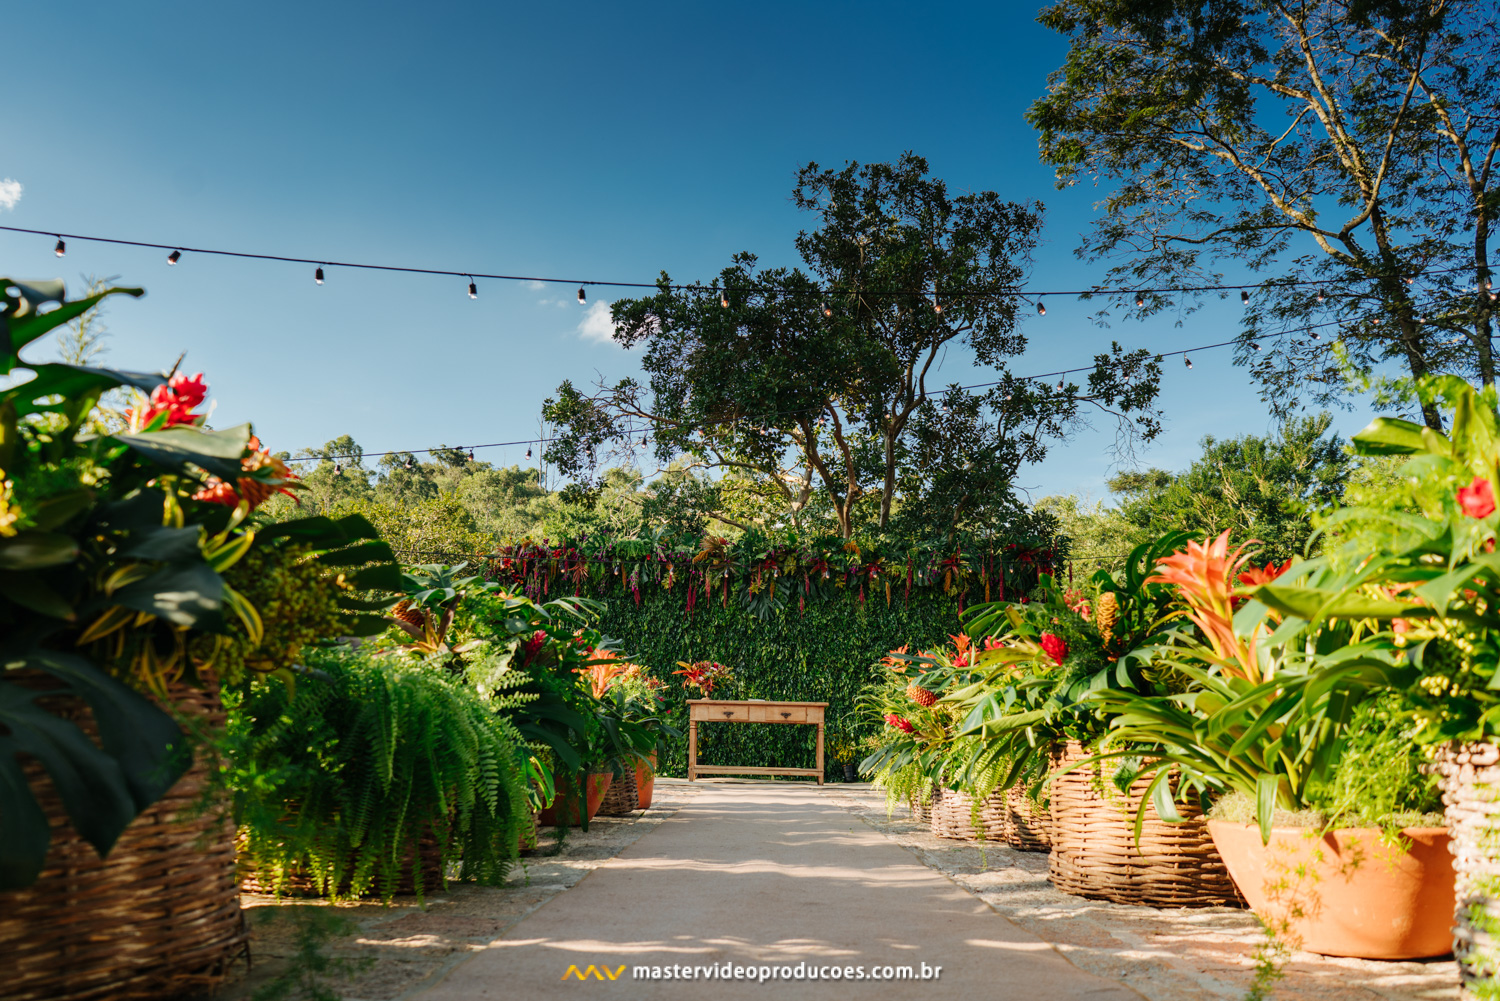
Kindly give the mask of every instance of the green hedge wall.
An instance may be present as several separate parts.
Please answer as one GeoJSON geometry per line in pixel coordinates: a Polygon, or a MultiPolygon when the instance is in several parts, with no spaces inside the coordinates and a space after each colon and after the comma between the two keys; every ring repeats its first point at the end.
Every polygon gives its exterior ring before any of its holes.
{"type": "MultiPolygon", "coordinates": [[[[888,608],[882,594],[861,605],[853,593],[811,602],[800,614],[794,604],[762,621],[732,599],[726,609],[720,600],[702,601],[689,618],[680,588],[670,593],[644,592],[639,607],[627,592],[608,595],[601,628],[606,635],[620,638],[631,658],[664,680],[670,716],[685,734],[659,766],[665,776],[686,776],[686,698],[678,677],[673,675],[679,661],[715,660],[735,669],[735,697],[787,701],[827,701],[829,722],[852,716],[854,699],[873,675],[872,666],[890,650],[909,643],[912,650],[935,647],[959,630],[957,598],[934,593],[912,594],[909,606],[897,595],[888,608]]],[[[699,727],[699,761],[703,764],[730,764],[814,768],[814,727],[724,723],[699,727]]],[[[827,774],[841,776],[841,769],[830,757],[825,763],[827,774]]]]}

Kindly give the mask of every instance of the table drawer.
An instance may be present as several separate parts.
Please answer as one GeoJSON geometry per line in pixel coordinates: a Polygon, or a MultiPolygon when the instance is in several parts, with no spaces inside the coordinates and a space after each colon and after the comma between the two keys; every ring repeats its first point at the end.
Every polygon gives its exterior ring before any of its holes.
{"type": "Polygon", "coordinates": [[[737,721],[742,722],[751,720],[752,708],[742,705],[723,705],[710,707],[707,714],[706,719],[710,721],[737,721]]]}
{"type": "Polygon", "coordinates": [[[806,707],[795,706],[769,707],[766,718],[768,722],[803,723],[807,721],[807,711],[806,707]]]}

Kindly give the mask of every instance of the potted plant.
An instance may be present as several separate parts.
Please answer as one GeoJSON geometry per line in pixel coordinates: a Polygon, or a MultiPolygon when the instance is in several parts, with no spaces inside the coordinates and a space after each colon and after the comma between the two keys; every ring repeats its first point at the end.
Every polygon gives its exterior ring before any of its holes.
{"type": "MultiPolygon", "coordinates": [[[[1114,717],[1097,759],[1125,758],[1145,786],[1144,796],[1166,820],[1180,820],[1176,803],[1220,801],[1208,826],[1238,888],[1281,943],[1331,955],[1410,960],[1448,952],[1446,916],[1453,878],[1446,857],[1446,832],[1421,819],[1433,796],[1399,706],[1380,701],[1399,669],[1381,642],[1364,626],[1337,619],[1318,622],[1289,613],[1309,603],[1272,600],[1271,593],[1296,594],[1284,581],[1323,582],[1330,572],[1323,561],[1254,569],[1244,548],[1229,552],[1227,532],[1210,542],[1192,543],[1158,563],[1158,579],[1179,589],[1187,618],[1155,652],[1157,668],[1175,676],[1171,695],[1100,690],[1089,697],[1114,717]],[[1396,768],[1390,777],[1376,771],[1383,762],[1396,768]]],[[[1391,602],[1354,595],[1329,609],[1362,616],[1379,615],[1391,602]]]]}
{"type": "MultiPolygon", "coordinates": [[[[67,302],[62,282],[0,281],[0,374],[30,370],[0,392],[0,649],[6,670],[0,682],[0,785],[11,790],[1,808],[9,834],[0,840],[0,933],[10,945],[11,987],[30,996],[59,996],[106,983],[116,992],[167,994],[219,978],[245,938],[233,875],[233,831],[221,810],[203,808],[213,781],[205,747],[224,718],[217,684],[263,673],[288,674],[304,623],[252,588],[251,567],[286,569],[291,538],[307,545],[292,563],[338,562],[328,551],[353,544],[360,586],[373,586],[392,563],[389,549],[352,525],[307,518],[273,530],[255,510],[267,497],[296,488],[295,477],[253,437],[249,425],[210,431],[201,412],[208,388],[200,375],[127,373],[81,365],[23,363],[18,351],[117,292],[140,296],[140,289],[108,289],[67,302]],[[60,965],[58,935],[118,943],[60,965]],[[107,391],[135,392],[134,406],[121,414],[99,405],[107,391]],[[130,904],[94,914],[85,902],[106,895],[130,904]],[[59,912],[76,916],[66,927],[53,920],[59,912]]],[[[312,567],[332,614],[324,625],[356,633],[365,617],[343,585],[312,567]]]]}

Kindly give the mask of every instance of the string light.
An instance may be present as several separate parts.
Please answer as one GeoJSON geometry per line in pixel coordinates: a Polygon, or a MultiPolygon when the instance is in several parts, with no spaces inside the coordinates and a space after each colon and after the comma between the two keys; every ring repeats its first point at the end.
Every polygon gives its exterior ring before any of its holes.
{"type": "Polygon", "coordinates": [[[730,304],[728,299],[727,290],[720,294],[720,304],[722,308],[728,308],[730,304]]]}
{"type": "Polygon", "coordinates": [[[343,476],[343,467],[340,463],[336,463],[334,468],[334,472],[336,476],[343,476]]]}
{"type": "Polygon", "coordinates": [[[414,467],[414,459],[410,456],[408,456],[405,461],[404,466],[405,470],[412,470],[414,467]]]}
{"type": "Polygon", "coordinates": [[[827,317],[831,317],[833,312],[830,306],[825,301],[821,305],[822,313],[827,317]]]}
{"type": "Polygon", "coordinates": [[[66,246],[64,240],[59,235],[54,249],[56,257],[60,258],[64,256],[66,251],[66,246]]]}
{"type": "Polygon", "coordinates": [[[1189,356],[1185,352],[1183,355],[1185,367],[1190,370],[1194,367],[1189,356]]]}
{"type": "Polygon", "coordinates": [[[532,458],[532,449],[528,446],[525,458],[530,459],[532,458]]]}
{"type": "Polygon", "coordinates": [[[475,461],[475,457],[474,452],[471,447],[468,451],[468,460],[471,462],[475,461]]]}
{"type": "Polygon", "coordinates": [[[582,304],[586,303],[586,298],[585,289],[580,286],[577,292],[577,299],[578,303],[582,304]]]}
{"type": "Polygon", "coordinates": [[[1240,297],[1242,304],[1248,304],[1250,300],[1249,291],[1242,289],[1240,292],[1240,297]]]}
{"type": "Polygon", "coordinates": [[[1326,290],[1321,287],[1317,290],[1316,301],[1320,304],[1324,303],[1326,299],[1326,290]]]}
{"type": "Polygon", "coordinates": [[[314,279],[316,284],[320,286],[324,284],[324,269],[320,266],[315,269],[314,279]]]}
{"type": "Polygon", "coordinates": [[[173,250],[167,257],[168,266],[177,264],[182,255],[180,250],[173,250]]]}
{"type": "Polygon", "coordinates": [[[1309,335],[1312,341],[1318,341],[1321,339],[1319,334],[1315,331],[1310,331],[1309,335]]]}
{"type": "Polygon", "coordinates": [[[1039,296],[1036,303],[1036,309],[1039,316],[1046,316],[1046,309],[1041,296],[1039,296]]]}
{"type": "Polygon", "coordinates": [[[1145,305],[1145,299],[1144,294],[1138,292],[1135,301],[1136,308],[1143,308],[1145,305]]]}
{"type": "Polygon", "coordinates": [[[1056,386],[1056,390],[1060,392],[1064,390],[1064,380],[1060,377],[1058,382],[1056,386]]]}
{"type": "Polygon", "coordinates": [[[941,303],[934,300],[933,307],[936,314],[941,314],[943,308],[941,303]]]}
{"type": "Polygon", "coordinates": [[[468,287],[468,297],[472,300],[477,299],[477,286],[471,275],[468,287]]]}
{"type": "Polygon", "coordinates": [[[1261,352],[1262,350],[1260,343],[1251,341],[1251,345],[1252,349],[1256,352],[1261,352]]]}

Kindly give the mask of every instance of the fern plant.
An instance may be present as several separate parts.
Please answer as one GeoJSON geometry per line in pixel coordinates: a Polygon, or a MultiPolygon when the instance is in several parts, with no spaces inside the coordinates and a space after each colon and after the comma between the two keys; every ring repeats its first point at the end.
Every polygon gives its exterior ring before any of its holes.
{"type": "Polygon", "coordinates": [[[401,655],[376,656],[344,648],[306,650],[308,674],[293,689],[274,683],[251,687],[231,707],[227,757],[243,836],[242,860],[280,891],[295,877],[311,879],[320,894],[359,897],[372,891],[389,900],[407,872],[420,894],[422,854],[437,858],[445,874],[456,863],[458,878],[493,884],[503,881],[515,859],[523,821],[529,820],[528,791],[532,752],[496,706],[444,670],[401,655]]]}

